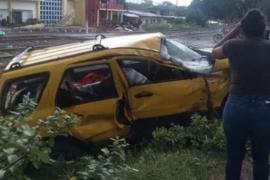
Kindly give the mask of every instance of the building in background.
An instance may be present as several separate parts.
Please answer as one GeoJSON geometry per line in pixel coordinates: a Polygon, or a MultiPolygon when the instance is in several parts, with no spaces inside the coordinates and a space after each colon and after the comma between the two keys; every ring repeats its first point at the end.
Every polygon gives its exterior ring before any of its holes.
{"type": "Polygon", "coordinates": [[[68,25],[72,25],[83,26],[85,23],[85,0],[41,0],[40,7],[40,20],[46,24],[49,25],[61,25],[65,26],[68,25]]]}
{"type": "Polygon", "coordinates": [[[1,24],[7,23],[8,24],[20,25],[21,24],[33,19],[39,19],[40,13],[39,9],[40,5],[40,0],[0,0],[0,18],[1,24]]]}
{"type": "Polygon", "coordinates": [[[185,20],[185,17],[175,16],[168,16],[156,14],[149,12],[145,12],[141,11],[131,10],[130,9],[124,13],[124,22],[128,22],[132,25],[136,27],[136,24],[138,21],[139,18],[141,22],[140,24],[157,24],[162,22],[169,22],[173,20],[185,20]]]}
{"type": "Polygon", "coordinates": [[[63,13],[63,0],[41,0],[40,5],[40,20],[44,23],[48,25],[53,25],[57,23],[62,19],[63,13]]]}
{"type": "Polygon", "coordinates": [[[125,1],[121,0],[41,0],[40,7],[40,17],[41,21],[48,25],[61,25],[65,26],[67,25],[82,26],[86,26],[86,16],[88,21],[88,26],[90,27],[109,26],[107,24],[120,23],[123,14],[124,6],[125,1]]]}
{"type": "Polygon", "coordinates": [[[0,0],[0,21],[3,20],[14,23],[19,25],[26,21],[30,19],[36,19],[42,22],[47,25],[72,26],[84,26],[88,25],[88,27],[108,27],[115,24],[119,24],[123,21],[123,17],[125,0],[0,0]]]}
{"type": "MultiPolygon", "coordinates": [[[[155,14],[150,12],[146,12],[133,10],[128,10],[128,11],[124,13],[124,20],[129,22],[133,22],[135,18],[135,16],[142,21],[142,24],[153,24],[160,23],[163,19],[164,21],[164,17],[160,15],[155,14]]],[[[132,25],[134,24],[132,23],[131,23],[132,25]]]]}
{"type": "MultiPolygon", "coordinates": [[[[69,10],[73,8],[73,14],[74,16],[72,20],[72,25],[79,26],[85,26],[86,8],[86,0],[69,0],[67,4],[67,8],[64,8],[64,18],[70,16],[71,11],[69,10]]],[[[87,0],[90,1],[94,1],[92,0],[87,0]]]]}
{"type": "Polygon", "coordinates": [[[124,5],[125,1],[121,0],[89,0],[88,3],[87,11],[88,17],[88,23],[89,27],[94,27],[107,26],[107,27],[114,24],[120,24],[122,20],[123,16],[124,9],[124,5]]]}

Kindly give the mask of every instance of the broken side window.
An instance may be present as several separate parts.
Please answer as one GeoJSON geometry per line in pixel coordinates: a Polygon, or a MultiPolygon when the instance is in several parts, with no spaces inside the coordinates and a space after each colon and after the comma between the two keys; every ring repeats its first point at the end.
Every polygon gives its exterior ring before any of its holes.
{"type": "Polygon", "coordinates": [[[156,83],[169,81],[180,80],[189,79],[195,77],[191,73],[165,66],[153,61],[147,60],[129,59],[125,59],[123,60],[119,60],[120,65],[126,77],[128,82],[130,86],[136,85],[140,85],[150,83],[156,83]]]}
{"type": "Polygon", "coordinates": [[[168,60],[170,60],[180,66],[185,68],[186,69],[191,72],[202,74],[208,74],[212,72],[213,68],[213,61],[210,57],[203,55],[200,54],[180,43],[176,41],[169,39],[163,41],[161,49],[161,53],[162,57],[168,60]]]}
{"type": "Polygon", "coordinates": [[[99,65],[94,65],[78,67],[69,69],[65,72],[59,89],[57,94],[56,103],[57,106],[62,108],[85,103],[117,97],[117,93],[115,87],[111,70],[108,64],[97,64],[99,65]]]}
{"type": "Polygon", "coordinates": [[[5,86],[4,97],[3,105],[2,105],[4,114],[10,112],[8,111],[13,111],[18,105],[18,104],[22,103],[24,97],[27,96],[31,99],[36,103],[38,103],[41,97],[44,87],[48,80],[48,73],[42,73],[44,74],[33,75],[25,77],[12,80],[5,86]]]}

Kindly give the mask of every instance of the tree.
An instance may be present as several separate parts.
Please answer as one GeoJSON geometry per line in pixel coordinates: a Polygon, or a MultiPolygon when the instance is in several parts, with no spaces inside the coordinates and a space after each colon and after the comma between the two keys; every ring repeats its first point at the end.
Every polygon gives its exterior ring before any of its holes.
{"type": "Polygon", "coordinates": [[[269,0],[193,0],[189,8],[189,9],[193,11],[196,10],[200,10],[205,16],[218,19],[227,20],[231,21],[232,20],[241,18],[249,9],[254,8],[261,8],[265,12],[269,14],[270,4],[269,0]]]}
{"type": "Polygon", "coordinates": [[[148,6],[153,6],[153,1],[151,0],[143,0],[143,4],[144,4],[148,6]]]}
{"type": "Polygon", "coordinates": [[[172,3],[168,1],[164,1],[162,4],[162,6],[172,7],[177,6],[172,3]]]}
{"type": "Polygon", "coordinates": [[[270,21],[270,1],[268,0],[263,0],[261,8],[264,12],[268,18],[268,21],[270,21]]]}
{"type": "Polygon", "coordinates": [[[176,12],[176,16],[187,16],[187,10],[188,8],[184,6],[178,6],[176,12]]]}
{"type": "Polygon", "coordinates": [[[205,16],[204,15],[201,10],[197,9],[192,9],[188,11],[187,21],[192,22],[204,27],[206,24],[206,20],[207,20],[205,16]]]}

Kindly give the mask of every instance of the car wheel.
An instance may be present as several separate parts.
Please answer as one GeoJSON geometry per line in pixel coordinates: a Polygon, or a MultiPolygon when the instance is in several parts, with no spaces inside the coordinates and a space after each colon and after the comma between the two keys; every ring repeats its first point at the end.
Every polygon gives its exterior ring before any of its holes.
{"type": "Polygon", "coordinates": [[[140,119],[142,120],[138,120],[133,123],[130,128],[130,136],[128,139],[129,143],[134,144],[138,144],[144,141],[148,141],[152,139],[152,133],[158,126],[158,122],[153,119],[140,119]]]}
{"type": "Polygon", "coordinates": [[[73,162],[81,157],[86,154],[89,153],[90,149],[88,144],[84,142],[74,138],[70,136],[66,136],[62,135],[63,136],[57,136],[54,141],[54,146],[53,146],[51,154],[50,153],[51,162],[56,163],[66,164],[73,163],[73,162]]]}

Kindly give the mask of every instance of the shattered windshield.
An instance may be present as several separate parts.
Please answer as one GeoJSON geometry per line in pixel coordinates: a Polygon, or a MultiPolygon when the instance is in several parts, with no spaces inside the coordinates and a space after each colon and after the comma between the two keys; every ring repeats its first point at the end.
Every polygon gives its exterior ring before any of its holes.
{"type": "Polygon", "coordinates": [[[166,41],[166,45],[168,52],[168,53],[171,57],[176,59],[180,59],[184,61],[189,61],[193,59],[197,59],[201,57],[201,55],[194,51],[182,44],[174,40],[169,39],[166,41]]]}
{"type": "Polygon", "coordinates": [[[212,65],[211,64],[206,56],[201,55],[198,53],[177,41],[169,39],[165,39],[162,45],[161,52],[161,54],[164,58],[172,60],[175,63],[193,72],[204,74],[210,73],[212,69],[212,65]]]}

